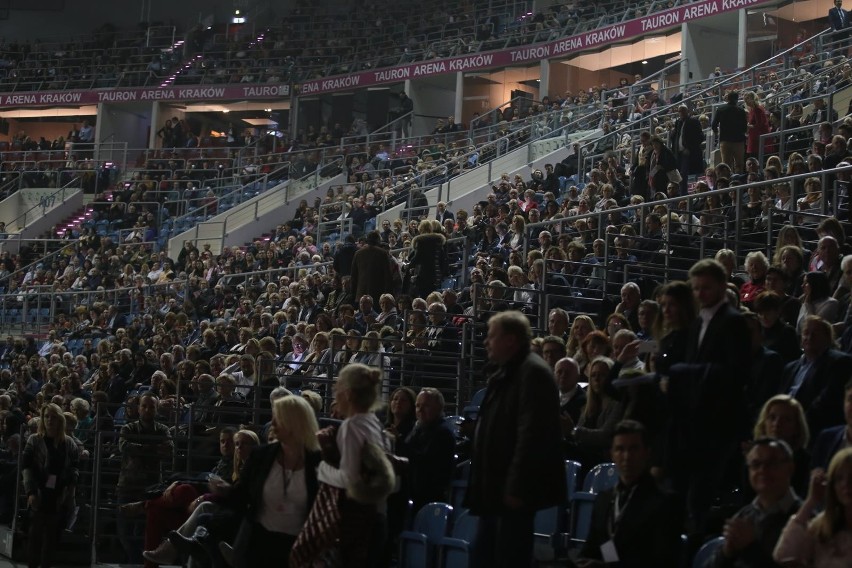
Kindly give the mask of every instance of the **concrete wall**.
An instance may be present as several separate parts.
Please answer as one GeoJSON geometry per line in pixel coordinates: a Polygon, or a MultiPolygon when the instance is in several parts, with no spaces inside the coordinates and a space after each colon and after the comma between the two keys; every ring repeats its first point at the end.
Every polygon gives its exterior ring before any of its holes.
{"type": "Polygon", "coordinates": [[[447,74],[415,81],[406,82],[409,87],[408,94],[414,104],[413,132],[417,135],[426,134],[434,130],[437,117],[445,118],[454,114],[456,91],[456,78],[454,74],[447,74]]]}
{"type": "Polygon", "coordinates": [[[126,142],[129,148],[143,148],[147,146],[149,137],[149,132],[152,128],[152,104],[144,102],[133,102],[131,103],[100,103],[96,128],[96,141],[101,142],[105,141],[126,142]]]}
{"type": "Polygon", "coordinates": [[[739,16],[737,11],[704,18],[696,22],[682,24],[682,56],[687,59],[686,68],[690,76],[684,80],[705,80],[717,66],[729,71],[737,68],[739,16]]]}

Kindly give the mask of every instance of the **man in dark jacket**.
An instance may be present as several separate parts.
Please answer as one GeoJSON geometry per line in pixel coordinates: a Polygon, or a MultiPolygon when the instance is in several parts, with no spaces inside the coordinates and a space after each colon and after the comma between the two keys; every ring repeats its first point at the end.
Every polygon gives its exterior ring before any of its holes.
{"type": "Polygon", "coordinates": [[[745,144],[747,129],[747,113],[737,105],[738,97],[738,92],[732,91],[726,97],[727,104],[717,109],[711,124],[714,131],[718,133],[722,161],[729,166],[734,173],[739,174],[744,173],[745,144]]]}
{"type": "Polygon", "coordinates": [[[338,249],[335,254],[333,262],[333,266],[336,274],[342,277],[347,276],[351,274],[353,258],[357,250],[356,248],[354,234],[347,235],[343,243],[338,249]]]}
{"type": "Polygon", "coordinates": [[[537,355],[529,351],[532,334],[527,317],[517,311],[506,311],[494,315],[489,321],[485,344],[489,360],[486,370],[488,384],[477,422],[471,464],[470,483],[466,497],[466,506],[481,519],[474,543],[472,566],[494,568],[528,566],[531,562],[533,543],[533,522],[536,511],[564,503],[566,494],[565,479],[559,422],[559,401],[555,382],[549,366],[537,355]]]}
{"type": "Polygon", "coordinates": [[[677,158],[678,168],[681,174],[680,191],[681,196],[687,195],[687,179],[689,175],[704,173],[704,162],[702,148],[704,137],[700,122],[692,116],[688,106],[680,105],[678,109],[679,117],[675,123],[674,131],[671,148],[677,158]]]}
{"type": "Polygon", "coordinates": [[[595,561],[623,567],[675,567],[679,565],[680,523],[676,521],[680,515],[672,497],[661,490],[650,473],[651,451],[646,430],[638,421],[624,420],[616,425],[611,448],[612,458],[618,469],[619,479],[615,488],[599,493],[595,500],[589,535],[581,550],[578,565],[583,566],[595,565],[587,561],[595,561]]]}
{"type": "Polygon", "coordinates": [[[831,460],[836,453],[846,447],[852,446],[852,379],[846,383],[843,404],[845,424],[828,428],[819,433],[813,446],[811,465],[811,469],[820,468],[827,470],[831,460]]]}
{"type": "Polygon", "coordinates": [[[369,295],[373,297],[374,305],[380,305],[380,296],[385,293],[393,293],[393,277],[391,267],[391,259],[389,253],[380,247],[381,239],[378,231],[371,231],[366,238],[366,245],[354,254],[351,273],[351,288],[354,298],[360,298],[364,295],[369,295]]]}

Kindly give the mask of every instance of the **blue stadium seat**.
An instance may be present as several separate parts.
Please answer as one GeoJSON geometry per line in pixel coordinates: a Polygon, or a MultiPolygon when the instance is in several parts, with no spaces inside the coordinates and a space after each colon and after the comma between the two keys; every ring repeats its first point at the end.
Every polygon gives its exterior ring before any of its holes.
{"type": "Polygon", "coordinates": [[[429,568],[435,564],[437,548],[446,535],[452,510],[450,505],[443,503],[431,503],[426,505],[417,513],[412,530],[402,532],[400,536],[400,548],[399,565],[408,568],[429,568]]]}
{"type": "Polygon", "coordinates": [[[703,544],[694,557],[692,564],[692,568],[709,568],[710,563],[714,556],[716,551],[724,544],[724,537],[717,537],[703,544]]]}
{"type": "Polygon", "coordinates": [[[567,543],[568,505],[575,494],[577,489],[578,474],[582,466],[578,461],[565,460],[566,480],[566,503],[538,511],[534,519],[535,557],[537,561],[551,561],[560,557],[567,549],[567,543]]]}
{"type": "Polygon", "coordinates": [[[596,495],[601,492],[612,488],[617,484],[618,477],[615,465],[610,463],[596,465],[585,477],[582,491],[575,492],[571,501],[571,520],[572,524],[571,539],[572,544],[581,544],[587,539],[590,528],[592,512],[596,495]]]}
{"type": "Polygon", "coordinates": [[[466,568],[469,566],[470,548],[477,531],[479,519],[467,511],[462,511],[454,523],[451,537],[445,537],[440,541],[441,553],[441,559],[440,566],[443,568],[466,568]]]}
{"type": "Polygon", "coordinates": [[[481,389],[475,393],[469,405],[463,409],[462,414],[465,418],[475,420],[478,415],[479,409],[485,397],[486,389],[481,389]]]}

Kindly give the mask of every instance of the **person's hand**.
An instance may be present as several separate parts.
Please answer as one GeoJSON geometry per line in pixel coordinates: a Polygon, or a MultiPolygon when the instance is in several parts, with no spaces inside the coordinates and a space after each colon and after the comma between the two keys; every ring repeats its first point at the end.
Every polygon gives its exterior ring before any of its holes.
{"type": "Polygon", "coordinates": [[[232,486],[226,481],[220,477],[216,476],[211,476],[208,481],[208,485],[210,492],[219,495],[224,495],[230,490],[232,486]]]}
{"type": "Polygon", "coordinates": [[[560,422],[561,430],[563,438],[568,438],[572,433],[576,425],[570,415],[566,414],[560,416],[560,422]]]}
{"type": "Polygon", "coordinates": [[[825,470],[821,468],[816,468],[811,473],[809,489],[807,498],[807,502],[812,505],[819,505],[824,502],[826,483],[827,478],[825,470]]]}
{"type": "Polygon", "coordinates": [[[34,494],[28,496],[27,503],[28,508],[32,509],[34,508],[37,501],[37,496],[34,494]]]}
{"type": "Polygon", "coordinates": [[[617,357],[617,361],[623,364],[633,360],[638,357],[638,350],[641,340],[637,339],[625,345],[617,357]]]}
{"type": "Polygon", "coordinates": [[[188,511],[190,514],[204,501],[204,497],[202,496],[197,497],[197,498],[190,502],[188,506],[188,511]]]}
{"type": "Polygon", "coordinates": [[[752,521],[742,518],[734,518],[727,521],[724,526],[723,533],[725,540],[723,547],[724,553],[729,556],[742,550],[754,541],[756,537],[755,527],[752,521]]]}

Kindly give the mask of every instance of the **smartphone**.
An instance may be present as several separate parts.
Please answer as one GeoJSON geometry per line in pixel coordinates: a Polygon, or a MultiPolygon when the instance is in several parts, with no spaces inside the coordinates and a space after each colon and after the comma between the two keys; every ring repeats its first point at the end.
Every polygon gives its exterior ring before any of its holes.
{"type": "Polygon", "coordinates": [[[659,350],[659,346],[657,341],[653,340],[647,340],[649,341],[644,341],[639,344],[638,349],[638,354],[656,354],[659,350]]]}

